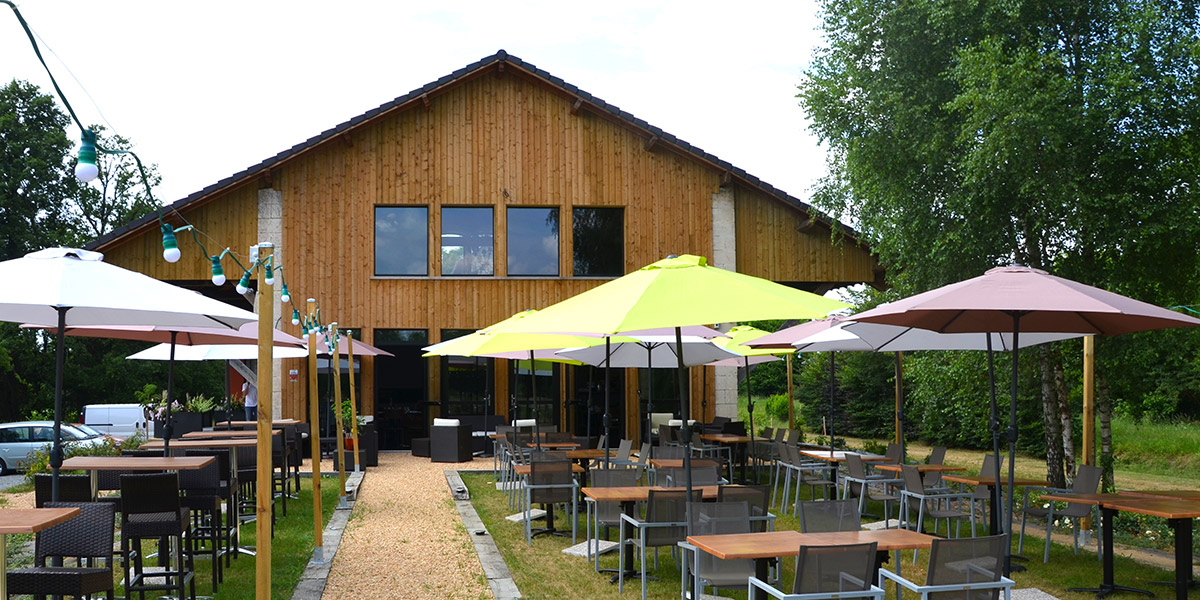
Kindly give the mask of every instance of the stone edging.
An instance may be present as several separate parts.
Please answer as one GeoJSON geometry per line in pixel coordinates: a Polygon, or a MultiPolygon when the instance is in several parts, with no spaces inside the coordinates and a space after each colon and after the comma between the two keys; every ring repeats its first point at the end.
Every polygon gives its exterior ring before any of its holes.
{"type": "Polygon", "coordinates": [[[470,501],[469,493],[457,469],[446,469],[444,471],[450,491],[454,499],[465,529],[473,542],[485,575],[494,597],[498,600],[506,600],[523,597],[517,587],[497,546],[470,501]]]}
{"type": "Polygon", "coordinates": [[[365,471],[347,473],[346,483],[347,491],[347,507],[335,509],[323,532],[322,538],[325,561],[319,562],[311,558],[293,593],[292,600],[321,600],[327,579],[359,491],[363,482],[365,471]]]}

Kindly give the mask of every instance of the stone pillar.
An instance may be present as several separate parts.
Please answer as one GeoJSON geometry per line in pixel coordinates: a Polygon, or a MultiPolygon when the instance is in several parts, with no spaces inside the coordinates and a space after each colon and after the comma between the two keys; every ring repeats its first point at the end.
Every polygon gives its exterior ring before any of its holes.
{"type": "MultiPolygon", "coordinates": [[[[273,253],[275,266],[284,264],[284,249],[282,243],[282,191],[271,188],[258,190],[258,206],[257,241],[274,243],[273,253]]],[[[271,400],[274,418],[299,418],[303,415],[284,415],[282,405],[283,370],[279,359],[274,359],[272,373],[273,376],[271,400]]],[[[280,298],[282,286],[277,276],[276,283],[273,287],[275,304],[274,314],[281,319],[285,314],[290,319],[291,310],[282,311],[280,298]]],[[[260,392],[259,402],[265,401],[260,392]]]]}
{"type": "MultiPolygon", "coordinates": [[[[712,231],[713,253],[710,265],[729,270],[736,270],[736,217],[734,191],[731,186],[722,186],[717,193],[712,195],[712,231]]],[[[737,420],[737,367],[714,367],[715,385],[715,398],[714,415],[737,420]]],[[[722,324],[718,329],[726,332],[733,324],[722,324]]]]}

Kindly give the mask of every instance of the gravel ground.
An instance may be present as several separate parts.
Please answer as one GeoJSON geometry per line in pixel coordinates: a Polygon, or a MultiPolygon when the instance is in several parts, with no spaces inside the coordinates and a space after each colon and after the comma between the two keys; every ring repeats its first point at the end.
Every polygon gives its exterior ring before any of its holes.
{"type": "MultiPolygon", "coordinates": [[[[431,463],[428,458],[414,457],[408,453],[381,453],[379,467],[369,469],[329,575],[323,598],[327,600],[344,598],[417,599],[433,598],[476,599],[492,597],[472,542],[466,534],[448,489],[443,471],[447,468],[469,468],[470,463],[431,463]]],[[[474,460],[473,468],[492,468],[492,459],[474,460]]]]}

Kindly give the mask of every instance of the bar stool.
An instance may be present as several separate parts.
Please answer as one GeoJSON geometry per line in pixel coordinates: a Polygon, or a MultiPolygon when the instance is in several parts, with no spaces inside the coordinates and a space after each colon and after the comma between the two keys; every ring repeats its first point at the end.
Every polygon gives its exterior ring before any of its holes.
{"type": "Polygon", "coordinates": [[[179,477],[176,473],[125,474],[121,479],[122,512],[121,525],[121,540],[126,598],[135,591],[144,596],[145,592],[170,591],[178,594],[178,598],[195,598],[194,564],[192,556],[192,540],[187,534],[188,512],[180,503],[179,477]],[[143,539],[157,539],[166,537],[175,548],[168,560],[165,571],[144,573],[141,553],[137,551],[143,539]],[[163,578],[162,584],[146,582],[148,578],[163,578]]]}

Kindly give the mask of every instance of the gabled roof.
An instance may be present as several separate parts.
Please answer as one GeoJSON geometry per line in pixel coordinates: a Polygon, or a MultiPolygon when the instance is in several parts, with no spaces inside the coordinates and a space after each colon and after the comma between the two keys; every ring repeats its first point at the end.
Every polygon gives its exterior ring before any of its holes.
{"type": "MultiPolygon", "coordinates": [[[[224,189],[263,175],[282,163],[322,144],[394,112],[428,102],[434,95],[487,72],[492,67],[503,69],[508,65],[577,100],[575,110],[582,109],[620,123],[641,133],[655,147],[664,146],[691,158],[709,164],[727,179],[735,180],[808,213],[817,221],[846,236],[857,245],[867,248],[867,244],[860,233],[813,208],[809,205],[720,158],[692,145],[605,101],[503,50],[499,50],[496,54],[486,57],[316,135],[269,158],[236,173],[164,207],[164,212],[180,211],[224,189]]],[[[157,221],[157,216],[152,212],[87,244],[87,248],[94,249],[131,234],[157,221]]]]}

